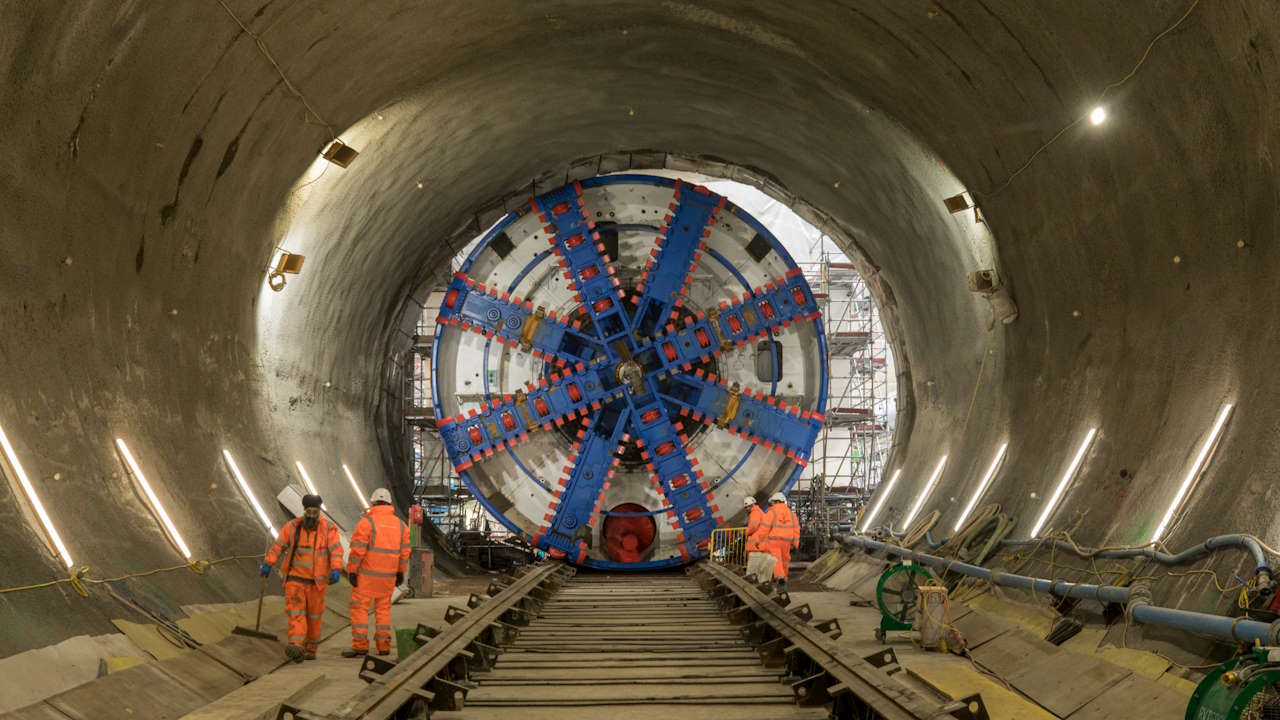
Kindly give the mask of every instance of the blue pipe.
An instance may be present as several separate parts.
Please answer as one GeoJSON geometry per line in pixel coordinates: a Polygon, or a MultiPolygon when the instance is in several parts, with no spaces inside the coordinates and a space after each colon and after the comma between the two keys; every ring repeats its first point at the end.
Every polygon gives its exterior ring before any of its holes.
{"type": "MultiPolygon", "coordinates": [[[[1079,548],[1063,540],[1052,541],[1057,550],[1069,552],[1084,557],[1093,557],[1103,559],[1125,559],[1143,557],[1165,565],[1179,565],[1208,554],[1219,549],[1231,547],[1241,547],[1251,554],[1254,560],[1258,588],[1268,595],[1273,588],[1272,570],[1269,566],[1267,556],[1256,538],[1245,534],[1230,534],[1212,537],[1202,543],[1173,554],[1159,551],[1151,547],[1097,550],[1083,547],[1079,548]]],[[[1039,545],[1042,541],[1034,539],[1006,539],[1000,542],[1000,547],[1022,547],[1039,545]]],[[[948,542],[950,537],[935,542],[930,533],[926,532],[925,539],[930,548],[935,549],[948,542]]],[[[898,538],[905,537],[905,533],[895,533],[890,530],[890,535],[898,538]]]]}
{"type": "Polygon", "coordinates": [[[1173,628],[1223,641],[1252,644],[1255,640],[1265,645],[1280,645],[1280,619],[1270,624],[1251,620],[1182,610],[1152,605],[1149,589],[1142,585],[1127,587],[1058,581],[1003,572],[923,553],[854,535],[839,537],[841,547],[895,555],[946,572],[953,572],[988,581],[996,585],[1078,599],[1095,600],[1100,603],[1124,605],[1131,618],[1137,622],[1173,628]]]}

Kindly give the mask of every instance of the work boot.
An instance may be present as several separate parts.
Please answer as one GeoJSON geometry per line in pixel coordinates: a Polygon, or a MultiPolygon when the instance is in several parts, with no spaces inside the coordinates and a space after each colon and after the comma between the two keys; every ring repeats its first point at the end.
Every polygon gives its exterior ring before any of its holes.
{"type": "Polygon", "coordinates": [[[308,661],[316,659],[316,655],[315,651],[306,651],[303,656],[303,659],[308,661]]]}
{"type": "Polygon", "coordinates": [[[295,645],[288,645],[285,650],[287,658],[296,663],[301,663],[303,660],[303,649],[295,645]]]}
{"type": "Polygon", "coordinates": [[[380,656],[386,656],[390,655],[390,651],[389,649],[383,650],[381,649],[376,653],[380,656]]]}
{"type": "Polygon", "coordinates": [[[345,658],[353,658],[362,657],[367,655],[367,651],[363,651],[351,649],[347,649],[342,651],[341,655],[345,658]]]}

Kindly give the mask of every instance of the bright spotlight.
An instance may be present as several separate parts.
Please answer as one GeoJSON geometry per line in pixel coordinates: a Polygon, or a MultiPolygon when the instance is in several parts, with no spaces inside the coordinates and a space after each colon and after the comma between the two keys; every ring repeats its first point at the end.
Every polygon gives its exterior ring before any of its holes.
{"type": "Polygon", "coordinates": [[[1107,118],[1107,111],[1104,107],[1099,105],[1094,107],[1089,114],[1089,120],[1093,126],[1098,126],[1105,122],[1107,118]]]}

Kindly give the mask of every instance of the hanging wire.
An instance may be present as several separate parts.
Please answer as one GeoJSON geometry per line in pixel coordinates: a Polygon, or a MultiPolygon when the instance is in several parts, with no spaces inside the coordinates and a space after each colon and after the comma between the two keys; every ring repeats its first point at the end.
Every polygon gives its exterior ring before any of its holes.
{"type": "Polygon", "coordinates": [[[318,124],[325,128],[331,140],[338,140],[337,136],[332,127],[311,105],[304,95],[288,78],[262,39],[248,28],[223,0],[215,0],[222,8],[240,27],[246,35],[253,39],[260,52],[274,68],[286,87],[303,105],[306,110],[315,120],[318,124]]]}
{"type": "MultiPolygon", "coordinates": [[[[1101,103],[1111,91],[1119,88],[1132,79],[1145,63],[1154,47],[1159,41],[1182,25],[1198,5],[1201,0],[1193,0],[1185,12],[1172,24],[1156,35],[1148,44],[1138,61],[1128,73],[1119,80],[1105,86],[1099,95],[1095,104],[1101,103]]],[[[1073,120],[1061,129],[1048,140],[1037,148],[1020,167],[1015,170],[1007,179],[993,189],[978,193],[979,197],[988,198],[996,196],[1010,185],[1014,179],[1029,167],[1040,154],[1054,143],[1069,130],[1084,121],[1086,116],[1082,116],[1073,120]]]]}

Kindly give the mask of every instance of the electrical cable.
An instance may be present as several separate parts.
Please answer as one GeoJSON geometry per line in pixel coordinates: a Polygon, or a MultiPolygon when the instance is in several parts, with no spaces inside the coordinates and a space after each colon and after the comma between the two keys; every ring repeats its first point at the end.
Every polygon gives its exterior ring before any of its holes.
{"type": "MultiPolygon", "coordinates": [[[[1121,79],[1106,86],[1098,96],[1097,103],[1105,99],[1110,91],[1120,87],[1133,78],[1146,61],[1156,43],[1175,30],[1185,21],[1199,4],[1200,0],[1194,0],[1180,18],[1155,36],[1146,47],[1140,58],[1131,70],[1121,79]]],[[[1081,123],[1086,117],[1082,116],[1071,121],[1044,143],[1037,148],[1020,167],[1010,174],[1006,180],[991,190],[975,193],[981,198],[993,198],[1008,187],[1016,177],[1026,170],[1041,153],[1049,147],[1071,128],[1081,123]]]]}
{"type": "Polygon", "coordinates": [[[253,39],[261,53],[275,69],[287,89],[302,103],[305,108],[329,134],[331,140],[338,140],[337,136],[332,127],[311,105],[303,95],[286,76],[282,68],[274,58],[263,40],[248,28],[223,0],[215,0],[223,9],[249,37],[253,39]]]}

